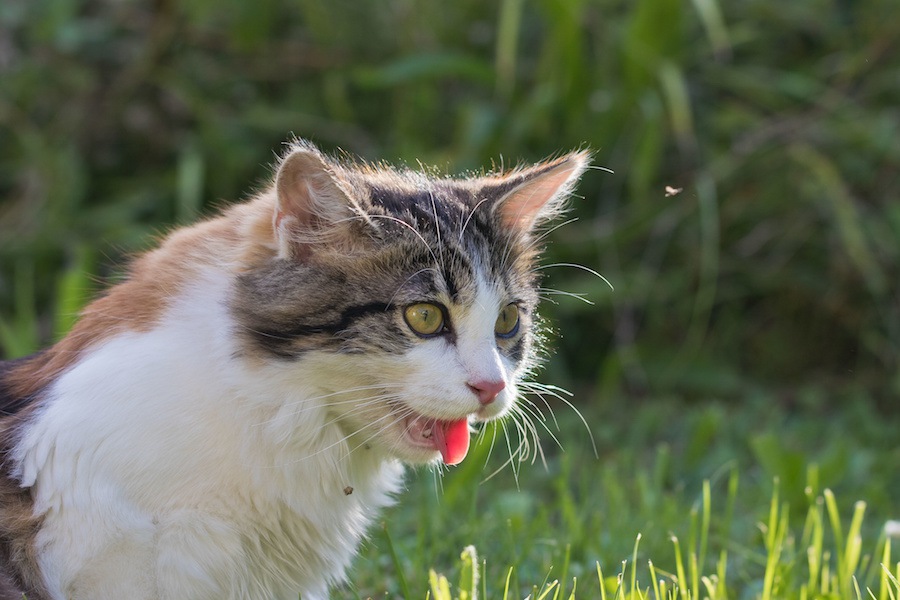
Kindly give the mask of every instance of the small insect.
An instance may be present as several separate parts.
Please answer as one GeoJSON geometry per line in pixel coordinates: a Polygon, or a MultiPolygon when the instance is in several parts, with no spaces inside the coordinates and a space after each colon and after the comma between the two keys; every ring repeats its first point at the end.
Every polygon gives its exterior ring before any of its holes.
{"type": "Polygon", "coordinates": [[[353,493],[354,489],[353,487],[348,485],[343,490],[344,494],[349,496],[350,495],[353,493]]]}
{"type": "Polygon", "coordinates": [[[680,194],[683,190],[683,188],[677,188],[666,185],[665,188],[665,197],[671,197],[680,194]]]}

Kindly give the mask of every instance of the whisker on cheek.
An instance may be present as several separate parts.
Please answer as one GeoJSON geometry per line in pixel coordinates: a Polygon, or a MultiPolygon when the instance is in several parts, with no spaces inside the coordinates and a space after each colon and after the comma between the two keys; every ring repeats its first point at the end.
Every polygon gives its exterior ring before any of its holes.
{"type": "Polygon", "coordinates": [[[509,458],[503,462],[500,466],[482,480],[482,482],[488,481],[501,472],[508,466],[510,467],[517,487],[518,487],[518,461],[516,459],[521,449],[521,441],[515,452],[512,447],[509,431],[506,425],[507,421],[503,419],[500,423],[504,436],[509,458]]]}
{"type": "MultiPolygon", "coordinates": [[[[360,434],[365,430],[376,426],[387,419],[397,417],[380,427],[371,435],[356,445],[348,449],[347,454],[342,458],[346,459],[354,452],[359,449],[364,447],[381,434],[412,414],[414,413],[410,410],[409,413],[402,413],[398,414],[390,413],[386,414],[375,420],[370,422],[348,435],[296,460],[292,461],[286,464],[298,464],[317,456],[347,442],[352,438],[360,434]]],[[[274,465],[277,466],[285,466],[283,465],[274,465]]]]}
{"type": "Polygon", "coordinates": [[[281,408],[289,408],[293,406],[299,406],[299,408],[288,413],[276,415],[270,419],[255,424],[256,427],[270,425],[279,420],[288,417],[296,417],[303,414],[333,407],[346,406],[365,406],[386,399],[393,398],[394,394],[386,393],[374,396],[356,397],[338,401],[321,402],[321,400],[345,394],[351,394],[374,390],[386,391],[389,386],[383,385],[372,385],[370,386],[361,386],[306,399],[285,403],[281,408]]]}
{"type": "Polygon", "coordinates": [[[414,414],[414,411],[411,410],[399,413],[389,413],[362,428],[353,434],[354,436],[370,426],[371,426],[391,417],[397,417],[381,427],[368,437],[357,445],[350,449],[350,454],[359,449],[366,446],[372,441],[380,435],[413,414],[414,414]]]}
{"type": "Polygon", "coordinates": [[[520,406],[522,410],[522,414],[531,424],[534,435],[534,440],[537,446],[540,447],[540,441],[537,430],[535,426],[535,422],[540,423],[541,427],[548,433],[560,449],[564,451],[564,447],[558,438],[548,426],[542,413],[528,400],[524,399],[523,403],[520,406]]]}
{"type": "Polygon", "coordinates": [[[590,427],[582,412],[567,398],[572,397],[572,393],[560,387],[551,385],[529,382],[524,391],[531,391],[537,395],[546,394],[559,400],[574,412],[581,422],[589,437],[595,457],[599,457],[599,455],[594,437],[590,427]]]}

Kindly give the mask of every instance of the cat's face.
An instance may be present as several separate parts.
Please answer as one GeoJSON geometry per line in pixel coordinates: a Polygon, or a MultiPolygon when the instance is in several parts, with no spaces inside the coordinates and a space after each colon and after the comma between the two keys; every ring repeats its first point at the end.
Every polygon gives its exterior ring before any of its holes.
{"type": "Polygon", "coordinates": [[[275,258],[248,271],[239,281],[234,309],[253,352],[277,363],[303,362],[320,403],[350,438],[351,447],[378,446],[399,459],[417,464],[441,459],[449,465],[463,460],[469,444],[469,422],[493,420],[514,410],[520,380],[534,364],[537,291],[535,225],[554,212],[586,165],[586,155],[577,154],[506,175],[456,180],[431,178],[422,174],[333,163],[308,146],[299,146],[282,163],[277,180],[278,199],[273,220],[275,258]]]}

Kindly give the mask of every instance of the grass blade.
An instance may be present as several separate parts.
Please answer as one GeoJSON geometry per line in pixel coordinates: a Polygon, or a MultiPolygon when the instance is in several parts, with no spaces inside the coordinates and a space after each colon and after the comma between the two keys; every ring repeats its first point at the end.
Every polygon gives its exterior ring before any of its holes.
{"type": "Polygon", "coordinates": [[[461,562],[459,585],[459,600],[474,600],[478,597],[477,593],[479,577],[477,552],[474,546],[470,545],[463,550],[460,556],[461,562]]]}
{"type": "Polygon", "coordinates": [[[396,572],[399,586],[405,598],[413,598],[407,581],[404,575],[404,569],[402,564],[396,551],[386,524],[383,524],[382,528],[392,562],[396,572]]]}

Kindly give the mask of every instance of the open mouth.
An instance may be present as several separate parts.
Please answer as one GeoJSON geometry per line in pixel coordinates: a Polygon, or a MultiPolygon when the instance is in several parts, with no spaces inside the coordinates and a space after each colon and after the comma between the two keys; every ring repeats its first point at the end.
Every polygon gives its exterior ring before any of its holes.
{"type": "Polygon", "coordinates": [[[415,414],[404,419],[405,434],[408,441],[415,446],[440,452],[444,463],[448,465],[456,465],[464,459],[469,449],[470,439],[469,421],[467,417],[455,420],[443,420],[415,414]]]}

